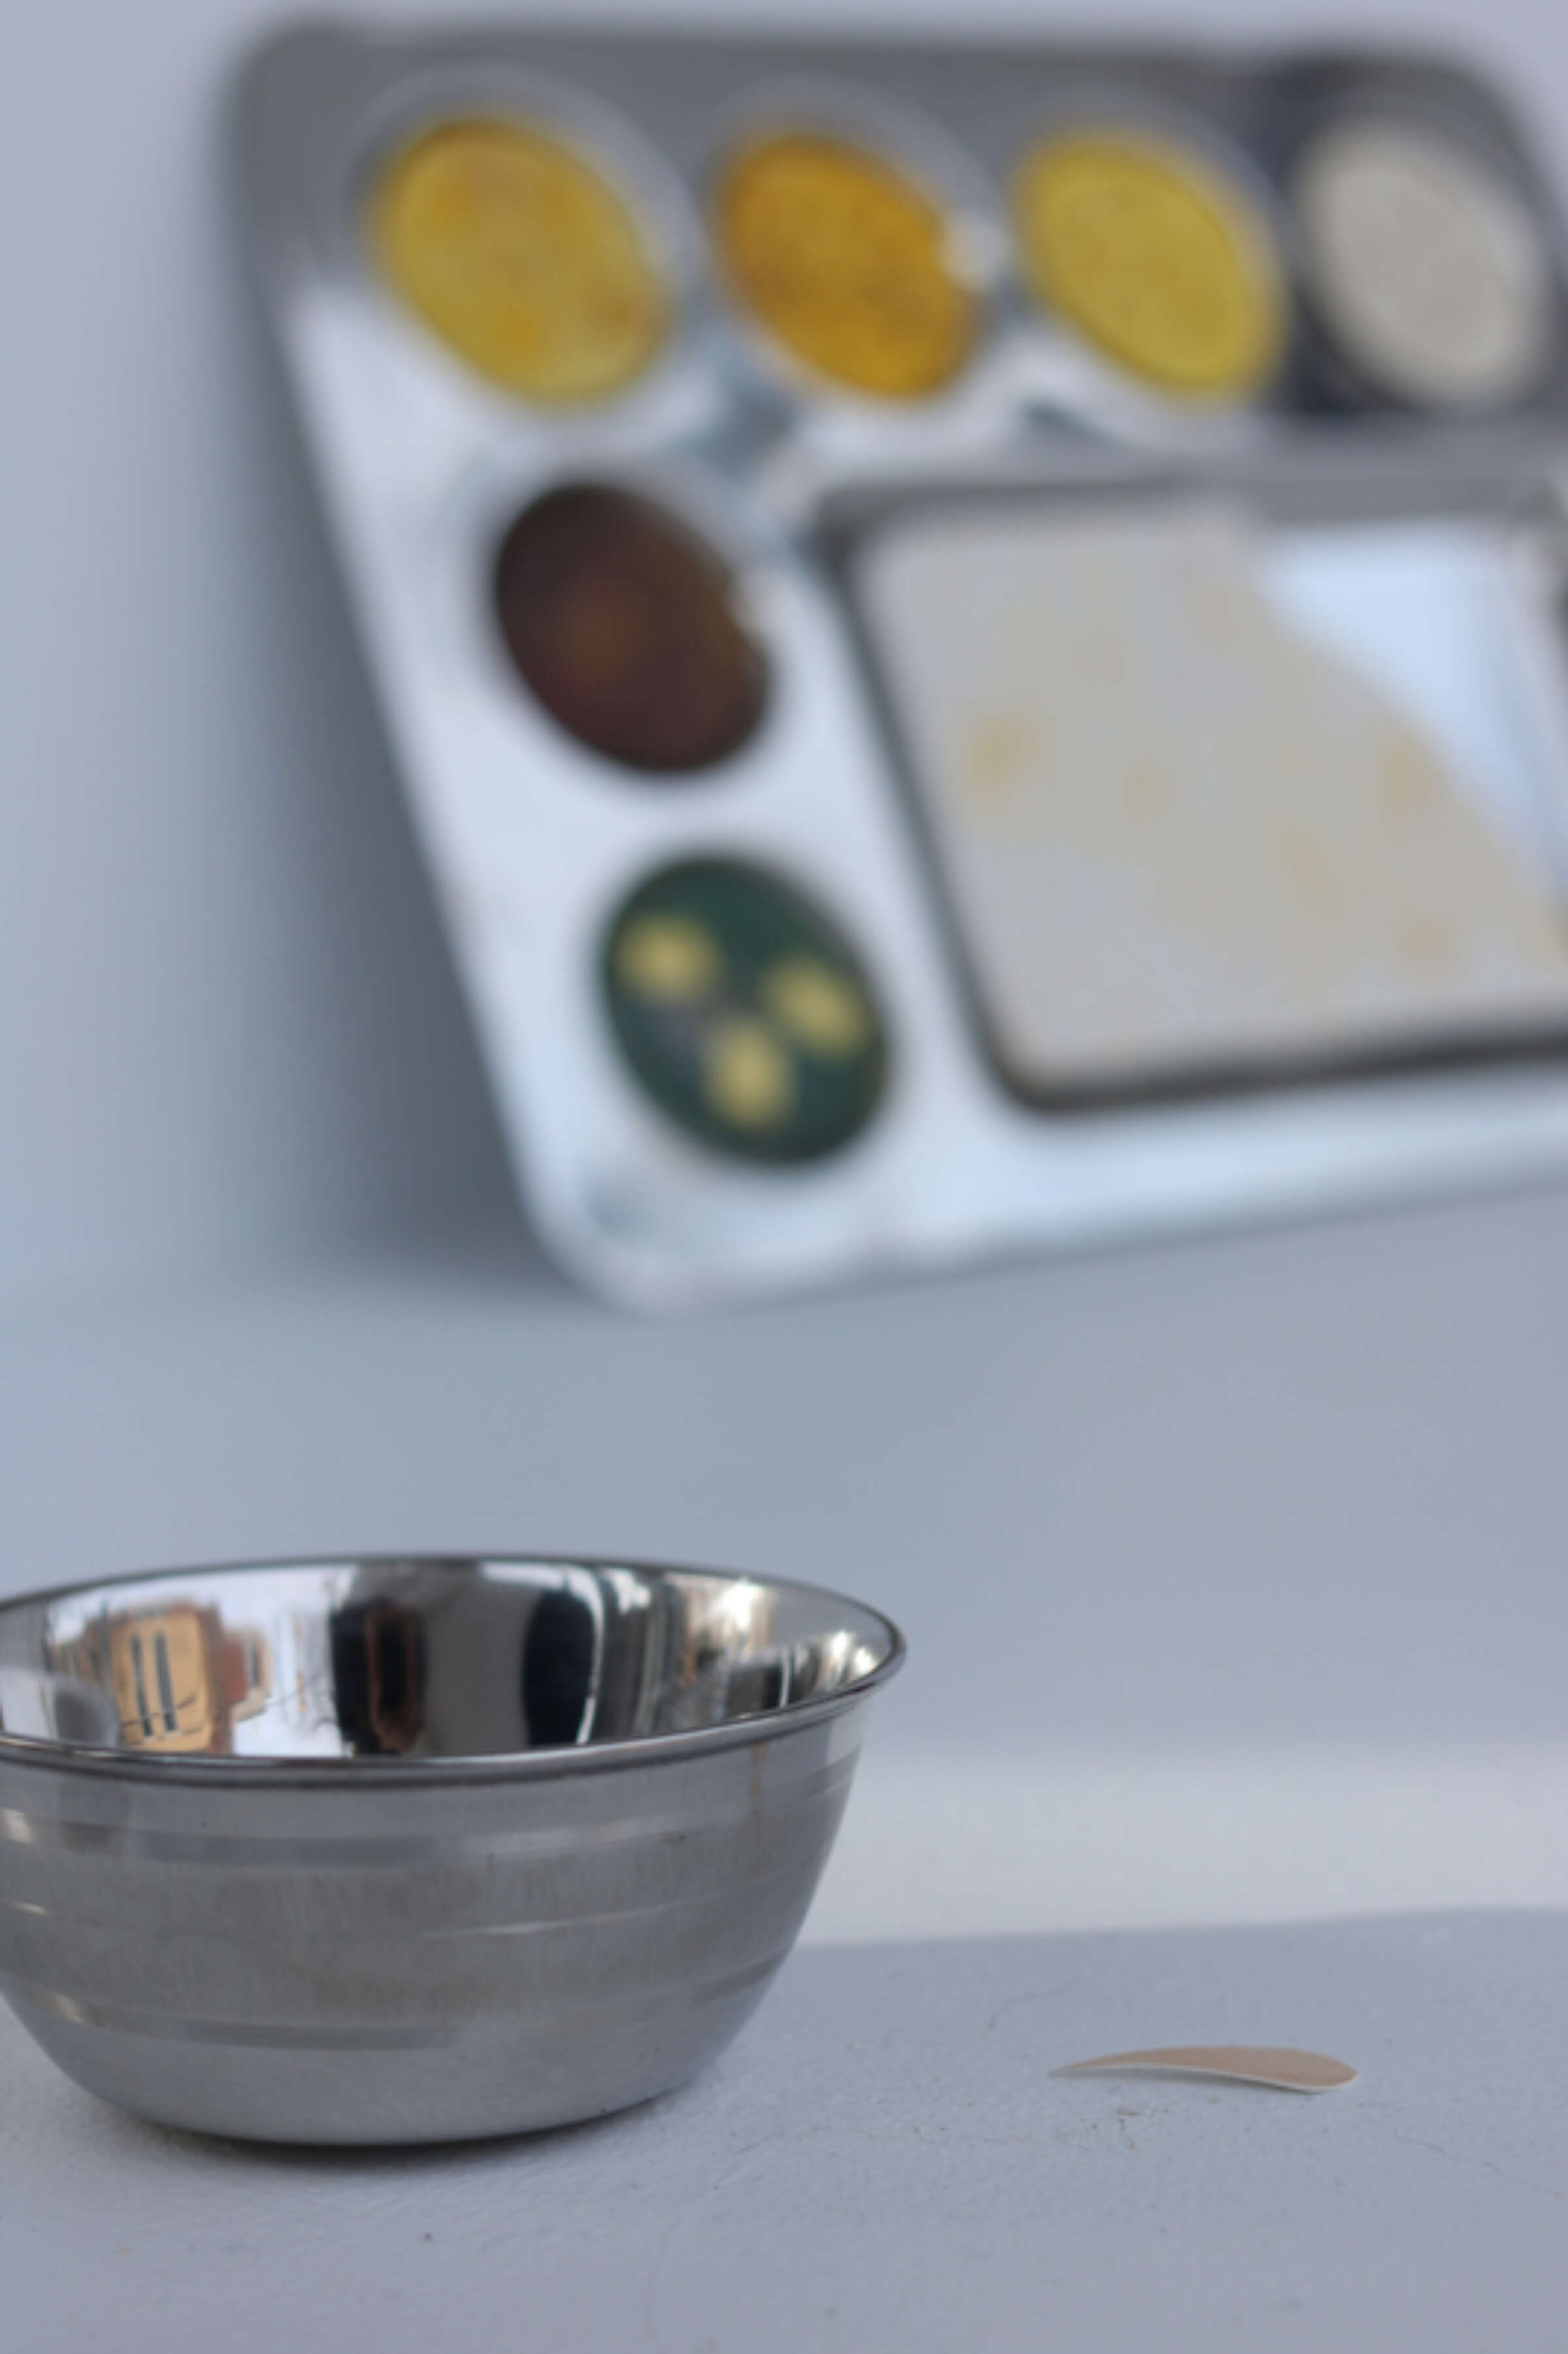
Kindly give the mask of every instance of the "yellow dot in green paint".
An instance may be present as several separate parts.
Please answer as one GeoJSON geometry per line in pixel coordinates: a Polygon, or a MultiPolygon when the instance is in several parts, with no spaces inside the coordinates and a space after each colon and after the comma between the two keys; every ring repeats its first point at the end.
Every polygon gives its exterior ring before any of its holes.
{"type": "Polygon", "coordinates": [[[615,962],[619,980],[643,998],[665,1004],[692,1003],[711,993],[723,976],[723,954],[710,931],[694,919],[680,915],[649,913],[630,923],[616,943],[615,962]]]}
{"type": "Polygon", "coordinates": [[[703,1092],[710,1111],[728,1125],[746,1129],[764,1129],[780,1127],[793,1112],[796,1089],[790,1057],[782,1044],[763,1022],[744,1014],[729,1014],[715,1024],[707,1040],[704,1058],[703,1092]]]}
{"type": "Polygon", "coordinates": [[[778,960],[762,974],[758,991],[768,1010],[797,1043],[816,1055],[835,1058],[862,1052],[874,1032],[874,1019],[863,993],[851,979],[814,956],[798,955],[778,960]]]}

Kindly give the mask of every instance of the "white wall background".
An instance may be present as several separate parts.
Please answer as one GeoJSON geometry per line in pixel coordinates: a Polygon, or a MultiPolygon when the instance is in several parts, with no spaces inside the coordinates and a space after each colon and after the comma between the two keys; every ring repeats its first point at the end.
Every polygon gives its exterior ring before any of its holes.
{"type": "MultiPolygon", "coordinates": [[[[299,8],[263,0],[12,0],[0,42],[0,1303],[195,1280],[510,1216],[506,1177],[460,1003],[376,729],[285,412],[241,275],[224,191],[220,99],[229,64],[249,37],[299,8]]],[[[1510,82],[1543,144],[1568,150],[1568,17],[1560,0],[1208,1],[1201,9],[1111,0],[1064,9],[1019,0],[857,0],[853,8],[721,0],[680,20],[1062,28],[1181,27],[1239,37],[1394,29],[1478,52],[1510,82]]],[[[556,16],[666,19],[676,12],[556,0],[556,16]]],[[[422,17],[477,12],[425,0],[422,17]]]]}

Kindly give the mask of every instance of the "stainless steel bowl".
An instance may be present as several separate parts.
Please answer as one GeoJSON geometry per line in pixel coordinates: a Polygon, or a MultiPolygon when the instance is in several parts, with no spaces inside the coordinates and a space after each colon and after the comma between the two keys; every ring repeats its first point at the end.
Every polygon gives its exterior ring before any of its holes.
{"type": "Polygon", "coordinates": [[[149,2118],[219,2134],[329,2144],[436,2140],[545,2127],[609,2112],[681,2084],[729,2041],[760,1998],[796,1937],[846,1802],[868,1697],[902,1660],[898,1630],[874,1611],[810,1587],[671,1569],[553,1560],[381,1558],[177,1572],[26,1597],[0,1607],[0,1990],[46,2052],[84,2087],[149,2118]]]}

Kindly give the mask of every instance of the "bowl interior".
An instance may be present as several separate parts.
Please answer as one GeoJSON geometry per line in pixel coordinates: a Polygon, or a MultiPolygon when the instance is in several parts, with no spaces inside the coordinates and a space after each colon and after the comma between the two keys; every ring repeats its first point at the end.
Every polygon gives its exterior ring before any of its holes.
{"type": "Polygon", "coordinates": [[[829,1699],[893,1666],[901,1649],[895,1630],[874,1612],[811,1587],[685,1571],[562,1561],[420,1557],[250,1566],[159,1575],[22,1599],[0,1607],[0,1736],[107,1750],[281,1761],[362,1757],[476,1758],[686,1734],[829,1699]]]}

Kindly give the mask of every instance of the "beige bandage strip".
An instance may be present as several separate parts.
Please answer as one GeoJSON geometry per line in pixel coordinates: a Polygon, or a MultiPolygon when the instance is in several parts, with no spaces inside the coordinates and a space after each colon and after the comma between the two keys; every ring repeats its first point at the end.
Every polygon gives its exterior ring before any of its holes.
{"type": "Polygon", "coordinates": [[[1058,2076],[1138,2072],[1223,2079],[1298,2093],[1321,2093],[1354,2081],[1356,2070],[1331,2057],[1289,2047],[1194,2046],[1159,2048],[1118,2053],[1065,2065],[1052,2072],[1058,2076]]]}

